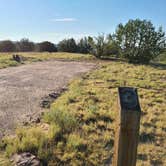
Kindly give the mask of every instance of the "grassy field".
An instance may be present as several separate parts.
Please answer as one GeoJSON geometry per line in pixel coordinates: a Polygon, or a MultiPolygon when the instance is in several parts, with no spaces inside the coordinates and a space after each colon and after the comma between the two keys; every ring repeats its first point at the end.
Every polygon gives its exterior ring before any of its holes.
{"type": "Polygon", "coordinates": [[[77,54],[63,53],[57,52],[59,53],[50,53],[46,52],[42,53],[28,52],[24,52],[20,53],[17,53],[15,54],[22,55],[25,59],[22,64],[17,62],[12,59],[12,55],[16,53],[0,53],[0,69],[3,68],[11,66],[19,66],[17,65],[25,64],[33,62],[48,60],[54,59],[61,60],[93,60],[95,59],[94,56],[90,55],[77,54]]]}
{"type": "MultiPolygon", "coordinates": [[[[3,153],[0,156],[0,165],[2,160],[3,163],[8,160],[4,157],[4,152],[8,157],[17,152],[29,151],[39,157],[43,163],[47,162],[50,165],[72,165],[100,166],[105,165],[111,161],[113,155],[114,137],[116,128],[117,104],[117,88],[120,86],[128,86],[137,87],[139,95],[142,111],[139,146],[138,147],[137,166],[166,165],[166,109],[166,70],[163,68],[140,65],[134,65],[122,62],[106,62],[102,61],[100,64],[100,68],[85,75],[81,79],[74,80],[70,83],[68,91],[61,95],[51,106],[50,110],[43,115],[41,123],[34,125],[21,128],[16,131],[16,136],[13,138],[6,138],[1,142],[0,146],[3,153]]],[[[39,55],[41,59],[45,59],[45,55],[39,55]]],[[[64,57],[70,54],[63,54],[64,57]]]]}

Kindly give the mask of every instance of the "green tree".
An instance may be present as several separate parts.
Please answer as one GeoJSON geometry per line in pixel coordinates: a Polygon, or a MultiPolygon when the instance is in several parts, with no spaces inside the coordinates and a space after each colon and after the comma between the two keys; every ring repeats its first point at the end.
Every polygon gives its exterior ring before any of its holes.
{"type": "Polygon", "coordinates": [[[91,53],[92,49],[92,44],[91,46],[92,43],[91,42],[93,39],[89,36],[90,37],[85,37],[81,39],[80,40],[78,44],[78,52],[88,54],[86,53],[91,53]]]}
{"type": "Polygon", "coordinates": [[[12,52],[16,51],[16,47],[15,43],[9,40],[4,40],[6,41],[1,41],[0,44],[0,52],[12,52]]]}
{"type": "Polygon", "coordinates": [[[104,34],[101,34],[97,37],[95,37],[93,43],[92,41],[93,52],[92,50],[93,55],[97,57],[97,58],[101,58],[106,55],[106,49],[108,45],[108,43],[107,39],[104,34]]]}
{"type": "Polygon", "coordinates": [[[22,39],[18,42],[17,41],[16,48],[17,46],[17,51],[27,52],[28,51],[34,51],[35,47],[35,44],[33,42],[29,41],[29,39],[24,38],[22,39]]]}
{"type": "Polygon", "coordinates": [[[58,47],[58,51],[63,52],[72,52],[73,53],[78,51],[78,48],[76,43],[74,39],[72,38],[70,39],[65,39],[60,42],[59,41],[58,47]]]}
{"type": "Polygon", "coordinates": [[[107,42],[105,48],[105,56],[112,57],[112,56],[117,57],[119,56],[120,48],[116,42],[115,43],[114,36],[110,34],[108,34],[107,37],[107,42]]]}
{"type": "Polygon", "coordinates": [[[116,30],[115,35],[115,41],[120,48],[121,55],[125,58],[129,60],[129,62],[138,63],[147,63],[151,60],[159,55],[165,44],[165,33],[163,32],[161,27],[156,31],[155,27],[153,25],[150,21],[137,19],[135,20],[129,20],[125,25],[119,24],[116,30]]]}
{"type": "Polygon", "coordinates": [[[48,41],[43,41],[45,42],[38,43],[36,46],[36,51],[43,52],[57,52],[57,48],[56,45],[48,41]]]}

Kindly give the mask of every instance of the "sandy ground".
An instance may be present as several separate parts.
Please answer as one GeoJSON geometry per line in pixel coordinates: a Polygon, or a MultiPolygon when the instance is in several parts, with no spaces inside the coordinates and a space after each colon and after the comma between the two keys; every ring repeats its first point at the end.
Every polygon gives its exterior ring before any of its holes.
{"type": "Polygon", "coordinates": [[[32,64],[24,65],[17,67],[12,67],[0,70],[0,137],[5,134],[9,133],[14,130],[15,127],[28,120],[28,118],[34,115],[39,113],[42,109],[40,105],[42,98],[53,92],[56,92],[65,87],[70,80],[75,77],[83,73],[87,72],[95,67],[95,64],[83,62],[73,62],[51,61],[45,62],[37,62],[32,64]]]}

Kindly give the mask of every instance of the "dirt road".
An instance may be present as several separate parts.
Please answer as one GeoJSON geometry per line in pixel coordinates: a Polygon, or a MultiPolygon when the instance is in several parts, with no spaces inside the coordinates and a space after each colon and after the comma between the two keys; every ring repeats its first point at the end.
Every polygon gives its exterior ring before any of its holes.
{"type": "Polygon", "coordinates": [[[72,78],[78,76],[83,73],[87,72],[95,67],[95,64],[83,62],[72,62],[50,61],[45,62],[37,62],[32,64],[24,65],[17,67],[12,67],[0,70],[0,138],[4,134],[11,132],[18,125],[23,122],[28,120],[28,118],[40,112],[41,108],[40,104],[43,97],[53,92],[56,92],[63,88],[72,78]]]}

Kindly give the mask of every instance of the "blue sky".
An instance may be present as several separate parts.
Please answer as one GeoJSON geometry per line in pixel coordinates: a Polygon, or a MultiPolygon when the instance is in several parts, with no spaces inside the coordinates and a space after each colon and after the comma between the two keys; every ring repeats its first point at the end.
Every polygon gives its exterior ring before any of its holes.
{"type": "Polygon", "coordinates": [[[47,40],[51,41],[56,43],[64,38],[74,37],[74,38],[78,39],[83,36],[90,35],[94,36],[100,33],[112,33],[120,22],[125,23],[130,19],[140,18],[141,19],[147,19],[152,21],[156,27],[162,25],[163,29],[166,30],[166,0],[0,0],[0,40],[8,39],[15,40],[19,40],[24,37],[28,38],[36,42],[47,40]]]}

